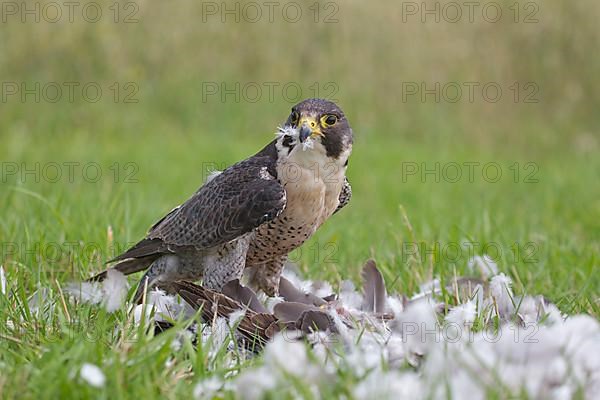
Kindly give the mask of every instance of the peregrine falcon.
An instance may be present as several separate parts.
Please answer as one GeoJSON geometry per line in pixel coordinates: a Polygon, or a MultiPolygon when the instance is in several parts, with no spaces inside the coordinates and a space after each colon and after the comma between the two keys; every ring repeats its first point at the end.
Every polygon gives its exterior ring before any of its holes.
{"type": "MultiPolygon", "coordinates": [[[[140,300],[146,288],[158,287],[171,293],[175,291],[173,283],[182,280],[202,280],[204,286],[219,291],[228,282],[241,277],[245,268],[249,268],[250,284],[271,296],[277,295],[281,271],[289,253],[304,243],[329,217],[347,204],[351,196],[351,187],[345,175],[353,141],[352,131],[342,110],[333,102],[321,99],[307,99],[294,106],[284,124],[278,128],[275,139],[255,155],[231,166],[209,180],[184,203],[173,210],[151,227],[146,237],[119,256],[109,261],[118,263],[112,267],[127,275],[147,269],[137,289],[136,300],[140,300]]],[[[95,281],[105,279],[107,270],[89,279],[95,281]]]]}

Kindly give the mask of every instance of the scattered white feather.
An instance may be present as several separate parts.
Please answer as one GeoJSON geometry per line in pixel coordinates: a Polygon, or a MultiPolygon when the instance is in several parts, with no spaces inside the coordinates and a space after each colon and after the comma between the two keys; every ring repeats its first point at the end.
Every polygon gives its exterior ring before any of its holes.
{"type": "Polygon", "coordinates": [[[257,295],[259,299],[260,300],[264,300],[263,303],[269,312],[272,313],[274,312],[274,307],[278,304],[284,301],[284,297],[269,297],[264,294],[262,292],[257,295]]]}
{"type": "Polygon", "coordinates": [[[441,285],[439,279],[436,278],[431,280],[420,285],[420,292],[414,295],[410,300],[414,301],[435,295],[441,291],[441,285]]]}
{"type": "Polygon", "coordinates": [[[106,379],[104,374],[101,369],[97,365],[86,363],[82,365],[80,372],[80,377],[87,383],[91,386],[98,388],[104,387],[106,379]]]}
{"type": "Polygon", "coordinates": [[[388,312],[392,313],[395,316],[399,315],[403,312],[404,308],[403,300],[397,297],[392,295],[387,297],[386,305],[387,305],[388,312]]]}
{"type": "Polygon", "coordinates": [[[98,283],[94,282],[80,282],[76,283],[69,283],[65,288],[65,293],[69,294],[79,300],[85,303],[94,304],[99,304],[102,300],[103,296],[102,289],[98,283]]]}
{"type": "Polygon", "coordinates": [[[230,326],[236,326],[241,319],[245,316],[245,309],[240,309],[231,313],[228,317],[230,326]]]}
{"type": "Polygon", "coordinates": [[[301,342],[291,339],[286,335],[279,334],[272,340],[265,349],[264,358],[264,365],[257,368],[246,370],[236,377],[234,381],[234,388],[237,398],[252,400],[266,398],[268,392],[280,387],[289,392],[290,388],[289,383],[290,378],[297,380],[301,379],[306,386],[311,386],[318,390],[318,384],[323,382],[326,375],[326,369],[315,363],[308,357],[306,346],[301,342]]]}
{"type": "Polygon", "coordinates": [[[108,312],[113,312],[120,308],[126,297],[129,286],[125,277],[121,272],[109,268],[106,279],[102,283],[94,282],[87,282],[71,283],[66,286],[65,292],[80,301],[91,304],[98,304],[102,302],[108,312]]]}
{"type": "Polygon", "coordinates": [[[388,340],[385,347],[387,351],[387,360],[391,368],[392,367],[398,367],[402,365],[406,357],[405,351],[404,350],[405,344],[401,336],[395,335],[391,335],[388,340]]]}
{"type": "Polygon", "coordinates": [[[285,334],[278,334],[275,338],[269,345],[265,351],[265,363],[273,369],[289,375],[302,377],[306,379],[314,378],[314,374],[311,374],[314,370],[309,362],[305,345],[300,342],[290,340],[285,334]]]}
{"type": "Polygon", "coordinates": [[[146,321],[146,323],[151,322],[151,318],[153,311],[153,306],[146,304],[140,304],[133,307],[134,324],[139,325],[144,321],[146,321]]]}
{"type": "Polygon", "coordinates": [[[600,323],[589,316],[577,316],[562,323],[523,328],[515,325],[504,324],[496,334],[484,331],[476,334],[466,347],[462,344],[442,342],[428,356],[423,371],[423,385],[434,384],[438,385],[434,398],[445,397],[443,385],[450,389],[450,397],[484,399],[490,388],[497,390],[504,397],[524,391],[527,398],[570,398],[581,388],[584,392],[584,398],[594,398],[596,389],[600,383],[600,323]]]}
{"type": "Polygon", "coordinates": [[[195,313],[193,309],[179,298],[175,296],[166,294],[162,289],[155,288],[149,292],[147,298],[147,303],[152,306],[155,314],[154,319],[158,321],[173,320],[178,320],[181,316],[188,317],[192,317],[195,313]]]}
{"type": "Polygon", "coordinates": [[[214,397],[224,386],[224,382],[215,376],[211,377],[199,382],[194,388],[193,395],[195,399],[210,399],[214,397]]]}
{"type": "Polygon", "coordinates": [[[49,302],[48,300],[51,296],[51,290],[46,287],[39,287],[30,297],[28,300],[28,305],[30,312],[39,316],[43,314],[50,315],[52,314],[54,307],[54,302],[49,302]]]}
{"type": "MultiPolygon", "coordinates": [[[[396,297],[388,297],[388,305],[395,317],[390,324],[375,322],[355,306],[360,305],[360,293],[351,282],[342,282],[336,308],[328,311],[340,331],[339,335],[331,336],[323,332],[314,333],[307,338],[313,345],[314,358],[307,355],[305,346],[279,336],[265,348],[265,365],[244,371],[232,380],[239,398],[255,399],[267,397],[272,389],[289,388],[289,376],[293,375],[312,391],[316,385],[331,383],[323,376],[335,379],[337,368],[346,368],[359,380],[351,390],[353,398],[401,398],[422,399],[463,398],[486,399],[492,389],[505,398],[521,392],[532,398],[568,399],[582,390],[585,398],[594,398],[600,388],[600,328],[598,322],[589,316],[575,316],[564,320],[557,308],[538,297],[513,298],[511,280],[503,274],[492,276],[488,295],[481,286],[476,288],[473,297],[452,307],[444,319],[444,325],[439,325],[437,314],[440,310],[432,293],[440,289],[435,280],[423,290],[423,294],[404,307],[404,302],[396,297]],[[473,323],[486,311],[497,307],[503,321],[496,332],[492,329],[472,332],[473,323]],[[340,309],[357,317],[358,330],[349,328],[341,321],[340,309]],[[522,324],[507,322],[516,310],[520,316],[522,324]],[[452,325],[460,336],[460,340],[449,334],[448,325],[452,325]],[[405,360],[418,369],[416,373],[403,367],[405,360]],[[515,310],[513,304],[521,301],[520,309],[515,310]]],[[[295,278],[297,287],[308,288],[313,283],[295,278]]]]}
{"type": "Polygon", "coordinates": [[[410,364],[415,366],[419,365],[421,359],[432,345],[439,342],[441,333],[439,324],[432,304],[427,299],[423,299],[409,305],[404,312],[395,318],[393,328],[397,333],[401,335],[406,347],[406,353],[407,359],[410,364]]]}
{"type": "Polygon", "coordinates": [[[7,282],[4,269],[2,265],[0,265],[0,293],[3,293],[1,294],[6,295],[7,291],[7,282]]]}
{"type": "Polygon", "coordinates": [[[547,322],[551,324],[556,323],[562,323],[565,318],[560,311],[557,306],[551,303],[547,303],[542,299],[540,307],[543,312],[540,313],[542,317],[546,318],[547,322]]]}
{"type": "Polygon", "coordinates": [[[91,304],[99,304],[103,298],[103,294],[101,286],[95,282],[82,282],[78,283],[71,283],[66,286],[65,292],[73,296],[80,301],[91,304]]]}
{"type": "Polygon", "coordinates": [[[385,360],[382,346],[367,336],[360,338],[359,342],[350,347],[345,355],[344,360],[346,364],[353,372],[357,376],[363,376],[368,372],[380,368],[383,364],[385,360]]]}
{"type": "Polygon", "coordinates": [[[107,276],[103,283],[102,289],[104,297],[104,306],[108,312],[113,312],[120,308],[126,297],[129,286],[125,275],[116,269],[108,269],[107,276]]]}
{"type": "Polygon", "coordinates": [[[521,320],[525,324],[529,324],[536,323],[540,318],[540,305],[536,299],[530,296],[526,296],[517,301],[518,309],[517,314],[521,320]]]}
{"type": "Polygon", "coordinates": [[[229,325],[227,319],[220,317],[215,320],[215,321],[211,326],[210,332],[211,336],[211,340],[212,348],[211,353],[216,354],[221,347],[226,343],[226,339],[230,336],[231,330],[229,325]]]}
{"type": "Polygon", "coordinates": [[[477,306],[471,301],[467,302],[452,308],[446,316],[445,321],[449,323],[455,324],[461,327],[470,327],[475,320],[477,311],[477,306]]]}
{"type": "Polygon", "coordinates": [[[396,371],[386,371],[377,370],[368,375],[368,377],[356,386],[353,393],[355,398],[359,400],[378,399],[418,399],[422,397],[422,390],[421,383],[417,375],[413,373],[400,373],[396,371]]]}
{"type": "MultiPolygon", "coordinates": [[[[232,372],[221,378],[207,378],[194,387],[194,398],[228,397],[223,393],[229,391],[240,399],[259,399],[285,392],[297,394],[291,382],[301,382],[305,390],[318,396],[320,385],[330,385],[340,368],[347,370],[355,377],[356,383],[348,389],[353,398],[400,398],[423,399],[462,398],[485,399],[492,390],[502,398],[522,393],[531,398],[567,399],[582,393],[584,398],[596,398],[600,387],[600,323],[591,317],[582,315],[565,318],[555,305],[549,303],[541,296],[514,297],[510,278],[503,274],[491,276],[488,292],[478,285],[470,299],[462,299],[446,314],[442,326],[438,318],[442,309],[436,302],[436,294],[442,289],[438,279],[422,286],[421,292],[410,301],[388,295],[388,310],[395,318],[391,321],[382,320],[360,310],[363,296],[351,281],[342,281],[335,307],[326,310],[340,333],[315,332],[307,337],[311,347],[295,340],[294,331],[277,335],[265,348],[262,365],[238,371],[239,357],[248,358],[252,356],[240,350],[231,334],[232,328],[245,313],[241,310],[199,326],[199,339],[208,350],[210,368],[229,368],[232,372]],[[473,332],[474,321],[485,323],[497,309],[500,317],[500,326],[473,332]],[[406,368],[406,362],[415,368],[406,368]]],[[[175,298],[157,290],[149,293],[147,309],[136,307],[133,314],[137,322],[144,313],[151,313],[155,319],[193,314],[175,298]]],[[[296,287],[319,296],[330,295],[331,285],[301,279],[297,274],[283,273],[296,287]]],[[[86,286],[89,300],[103,302],[103,292],[86,286]]],[[[258,297],[271,310],[282,298],[268,298],[262,293],[258,297]]]]}
{"type": "Polygon", "coordinates": [[[485,278],[498,274],[498,267],[495,261],[489,256],[486,254],[482,256],[477,255],[473,257],[468,261],[467,266],[471,272],[479,272],[480,275],[485,278]]]}
{"type": "MultiPolygon", "coordinates": [[[[292,144],[297,144],[299,140],[299,133],[298,129],[290,126],[286,126],[282,127],[278,127],[275,134],[278,138],[283,136],[287,136],[291,137],[293,141],[292,144]]],[[[302,144],[302,149],[303,151],[314,148],[314,138],[308,137],[302,144]]]]}
{"type": "Polygon", "coordinates": [[[357,291],[352,281],[345,280],[340,283],[339,301],[344,305],[344,307],[350,310],[360,310],[363,302],[363,298],[362,294],[357,291]]]}
{"type": "Polygon", "coordinates": [[[484,290],[483,286],[481,284],[477,284],[473,289],[472,291],[473,295],[471,301],[475,303],[477,308],[477,313],[481,313],[485,305],[484,290]]]}
{"type": "Polygon", "coordinates": [[[503,273],[501,273],[491,278],[490,283],[490,293],[497,307],[500,318],[507,318],[511,316],[514,310],[512,286],[512,280],[503,273]]]}
{"type": "Polygon", "coordinates": [[[291,137],[294,142],[293,143],[293,144],[297,143],[299,137],[299,133],[298,129],[288,125],[287,125],[283,127],[279,126],[274,134],[279,138],[283,136],[287,136],[291,137]]]}
{"type": "Polygon", "coordinates": [[[316,296],[321,297],[325,297],[329,296],[334,293],[335,293],[332,286],[329,282],[323,281],[315,281],[312,285],[311,292],[316,296]]]}
{"type": "Polygon", "coordinates": [[[247,400],[256,400],[266,398],[265,394],[276,387],[278,382],[275,374],[264,366],[258,368],[246,370],[236,377],[234,384],[236,398],[247,400]]]}
{"type": "Polygon", "coordinates": [[[196,330],[192,327],[196,327],[198,325],[192,325],[194,326],[184,330],[179,331],[176,336],[171,343],[170,346],[173,352],[178,352],[182,347],[184,342],[188,342],[192,343],[196,335],[196,330]]]}
{"type": "Polygon", "coordinates": [[[456,341],[464,341],[470,339],[470,332],[477,314],[477,307],[473,302],[469,301],[465,303],[460,304],[452,308],[445,317],[445,324],[442,330],[445,340],[453,342],[456,341]]]}
{"type": "Polygon", "coordinates": [[[440,281],[439,279],[435,278],[420,285],[420,291],[423,293],[434,293],[439,290],[440,290],[441,286],[440,281]]]}
{"type": "Polygon", "coordinates": [[[286,266],[282,272],[282,276],[288,280],[295,287],[307,293],[312,285],[312,281],[308,280],[301,279],[301,278],[295,268],[286,266]]]}

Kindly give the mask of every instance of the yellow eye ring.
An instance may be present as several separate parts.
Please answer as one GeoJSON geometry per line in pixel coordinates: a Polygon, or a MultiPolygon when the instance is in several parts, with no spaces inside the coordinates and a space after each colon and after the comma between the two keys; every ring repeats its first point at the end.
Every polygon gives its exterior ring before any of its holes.
{"type": "Polygon", "coordinates": [[[321,118],[321,123],[324,127],[328,127],[333,125],[338,122],[338,118],[336,115],[330,114],[331,115],[326,115],[321,118]]]}

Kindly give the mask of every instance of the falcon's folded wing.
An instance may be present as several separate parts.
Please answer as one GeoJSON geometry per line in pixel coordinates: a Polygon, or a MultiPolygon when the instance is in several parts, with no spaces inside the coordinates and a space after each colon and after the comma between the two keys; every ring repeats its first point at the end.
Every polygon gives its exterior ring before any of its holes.
{"type": "Polygon", "coordinates": [[[136,258],[169,251],[169,249],[184,246],[192,246],[199,249],[212,247],[232,240],[251,231],[260,225],[273,219],[284,210],[286,202],[286,194],[284,188],[270,172],[268,166],[271,161],[268,157],[253,157],[230,167],[200,188],[190,199],[170,213],[152,227],[146,238],[121,255],[110,261],[119,261],[131,258],[136,258]]]}

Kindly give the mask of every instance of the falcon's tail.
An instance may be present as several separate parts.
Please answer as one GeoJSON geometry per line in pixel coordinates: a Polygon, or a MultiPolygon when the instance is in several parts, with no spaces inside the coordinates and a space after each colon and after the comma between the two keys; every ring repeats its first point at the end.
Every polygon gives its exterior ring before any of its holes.
{"type": "MultiPolygon", "coordinates": [[[[109,269],[115,269],[126,275],[141,271],[148,268],[152,263],[152,262],[162,255],[160,254],[153,254],[148,256],[137,258],[127,259],[118,263],[109,269]]],[[[91,282],[96,281],[102,281],[106,278],[108,269],[86,280],[91,282]]]]}

